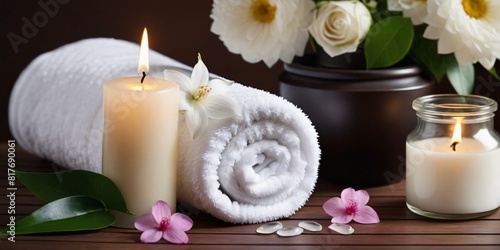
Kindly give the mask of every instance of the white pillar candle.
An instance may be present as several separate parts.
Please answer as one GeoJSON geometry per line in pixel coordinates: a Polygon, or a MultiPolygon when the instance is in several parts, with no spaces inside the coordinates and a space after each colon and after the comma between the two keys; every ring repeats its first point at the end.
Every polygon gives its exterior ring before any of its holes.
{"type": "MultiPolygon", "coordinates": [[[[114,225],[118,227],[133,228],[135,220],[140,216],[151,211],[151,208],[156,201],[163,200],[169,204],[174,212],[176,204],[176,188],[178,141],[178,124],[179,90],[178,85],[170,81],[146,76],[141,84],[141,77],[129,77],[113,79],[104,83],[104,107],[103,163],[103,174],[115,182],[125,199],[127,206],[134,216],[116,212],[117,220],[114,225]]],[[[147,65],[140,65],[138,69],[147,71],[147,65]]]]}
{"type": "Polygon", "coordinates": [[[492,149],[474,138],[464,138],[456,147],[456,152],[450,147],[452,139],[448,137],[432,138],[415,141],[406,144],[407,160],[407,195],[407,201],[410,205],[422,210],[442,214],[472,214],[485,212],[493,210],[500,206],[500,148],[492,149]]]}

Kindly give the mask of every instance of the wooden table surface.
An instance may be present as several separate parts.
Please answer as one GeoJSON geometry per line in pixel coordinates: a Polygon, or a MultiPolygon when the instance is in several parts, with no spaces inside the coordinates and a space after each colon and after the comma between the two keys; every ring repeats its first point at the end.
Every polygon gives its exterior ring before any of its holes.
{"type": "MultiPolygon", "coordinates": [[[[9,242],[5,236],[0,236],[0,249],[167,249],[288,249],[332,249],[341,248],[364,249],[451,249],[500,249],[500,211],[480,219],[465,221],[442,221],[423,218],[410,212],[405,206],[405,181],[391,185],[366,189],[371,196],[369,203],[379,214],[381,222],[377,224],[366,225],[351,223],[356,232],[352,235],[340,235],[328,229],[330,218],[322,209],[322,204],[329,198],[340,195],[341,187],[335,186],[320,180],[315,191],[305,206],[290,218],[279,220],[286,226],[296,226],[301,220],[315,220],[324,226],[321,232],[305,232],[299,236],[284,238],[275,234],[267,235],[256,234],[255,230],[260,225],[234,225],[222,222],[206,214],[195,211],[189,211],[195,225],[188,233],[189,245],[172,245],[163,240],[154,244],[144,244],[139,242],[140,232],[132,229],[122,229],[110,227],[102,230],[73,233],[34,235],[17,235],[14,242],[9,242]]],[[[17,180],[17,187],[15,204],[16,218],[20,218],[38,209],[44,203],[35,197],[17,180]]],[[[18,145],[16,149],[16,168],[20,170],[44,172],[53,171],[52,165],[48,162],[23,152],[18,145]]],[[[4,228],[8,222],[7,173],[6,155],[8,149],[4,143],[0,148],[4,166],[0,176],[0,228],[4,228]]]]}

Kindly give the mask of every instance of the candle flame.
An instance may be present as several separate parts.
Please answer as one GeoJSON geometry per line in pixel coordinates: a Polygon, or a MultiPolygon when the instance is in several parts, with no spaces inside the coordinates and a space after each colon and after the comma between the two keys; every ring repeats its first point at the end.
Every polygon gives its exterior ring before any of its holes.
{"type": "Polygon", "coordinates": [[[458,120],[457,123],[455,125],[452,137],[451,145],[450,147],[454,150],[452,151],[456,151],[456,148],[458,144],[462,142],[462,133],[461,124],[458,120]]]}
{"type": "Polygon", "coordinates": [[[139,59],[138,72],[140,73],[142,72],[147,73],[149,70],[149,52],[148,37],[147,30],[145,27],[144,29],[141,42],[139,59]]]}
{"type": "Polygon", "coordinates": [[[461,123],[459,122],[458,121],[455,125],[453,134],[452,139],[452,143],[455,142],[461,143],[462,141],[462,134],[461,123]]]}

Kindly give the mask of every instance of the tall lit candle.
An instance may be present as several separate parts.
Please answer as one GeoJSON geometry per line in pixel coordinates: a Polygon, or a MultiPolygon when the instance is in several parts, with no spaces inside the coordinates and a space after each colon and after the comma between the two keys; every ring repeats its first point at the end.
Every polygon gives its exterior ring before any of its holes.
{"type": "Polygon", "coordinates": [[[146,28],[143,34],[141,45],[138,70],[144,76],[112,79],[104,84],[104,123],[103,146],[103,174],[115,182],[122,193],[130,211],[136,215],[133,216],[116,212],[117,220],[114,225],[118,227],[133,228],[134,220],[143,214],[150,212],[152,205],[158,200],[165,200],[175,212],[176,200],[176,187],[178,140],[178,121],[179,89],[177,84],[166,80],[145,76],[149,69],[148,54],[148,41],[146,28]]]}

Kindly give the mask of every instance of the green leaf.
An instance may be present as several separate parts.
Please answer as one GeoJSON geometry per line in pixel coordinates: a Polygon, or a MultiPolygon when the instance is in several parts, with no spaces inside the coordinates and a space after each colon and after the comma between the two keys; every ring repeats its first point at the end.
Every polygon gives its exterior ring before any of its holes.
{"type": "Polygon", "coordinates": [[[446,57],[447,65],[447,76],[455,90],[459,94],[471,94],[473,90],[474,82],[474,73],[475,75],[473,64],[471,63],[461,66],[457,62],[453,54],[451,54],[446,57]]]}
{"type": "Polygon", "coordinates": [[[93,172],[81,170],[70,170],[52,173],[36,173],[16,171],[16,177],[37,197],[46,202],[50,202],[67,196],[82,195],[88,196],[101,201],[105,204],[107,208],[118,211],[131,214],[127,208],[124,198],[116,185],[108,178],[102,175],[93,172]]]}
{"type": "MultiPolygon", "coordinates": [[[[116,217],[108,212],[104,204],[100,201],[90,197],[82,196],[72,196],[60,199],[49,203],[27,216],[16,222],[15,227],[15,235],[38,233],[61,232],[89,230],[95,230],[104,228],[109,226],[115,222],[116,217]]],[[[3,235],[8,234],[9,226],[0,232],[3,235]]]]}
{"type": "Polygon", "coordinates": [[[424,66],[427,71],[431,73],[438,83],[446,73],[446,66],[447,64],[446,55],[438,54],[437,40],[430,40],[423,37],[423,34],[425,30],[426,25],[420,25],[415,27],[415,34],[413,43],[410,51],[410,55],[415,62],[424,66]]]}
{"type": "Polygon", "coordinates": [[[411,47],[414,35],[413,26],[410,19],[399,16],[392,16],[380,21],[371,27],[367,35],[365,42],[365,56],[368,69],[381,68],[391,66],[395,64],[405,57],[411,47]]]}
{"type": "Polygon", "coordinates": [[[489,71],[491,74],[492,75],[498,80],[500,80],[500,78],[497,72],[495,67],[492,67],[489,71]]]}

